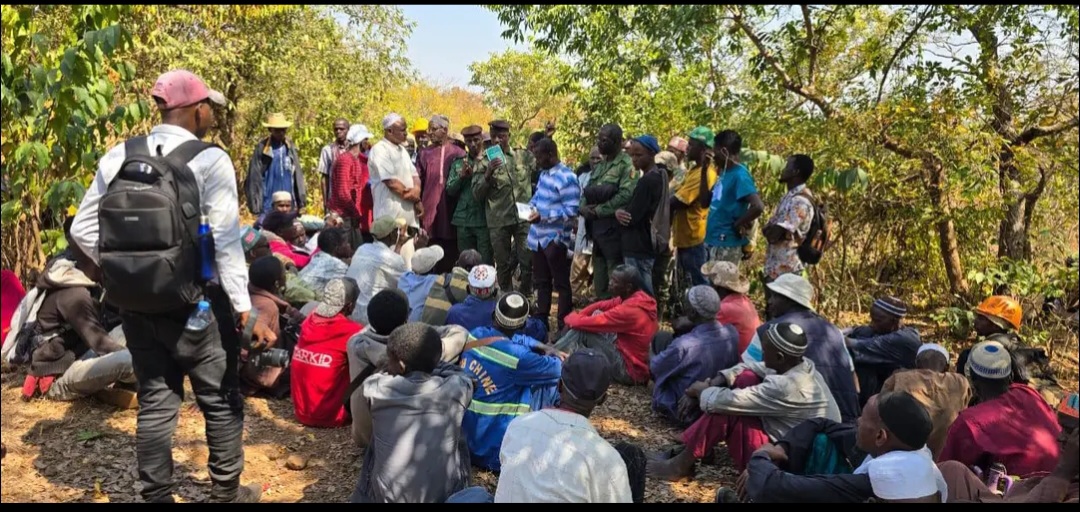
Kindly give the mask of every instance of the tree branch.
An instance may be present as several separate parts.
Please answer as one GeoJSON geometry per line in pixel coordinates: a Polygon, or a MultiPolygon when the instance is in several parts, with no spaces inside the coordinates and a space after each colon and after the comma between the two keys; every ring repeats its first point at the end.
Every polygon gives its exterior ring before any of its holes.
{"type": "Polygon", "coordinates": [[[747,24],[740,11],[734,10],[732,20],[736,25],[754,44],[761,56],[770,67],[780,80],[784,88],[793,93],[805,98],[815,104],[822,112],[825,117],[830,118],[835,116],[836,112],[829,102],[811,90],[795,82],[783,68],[779,60],[765,45],[761,37],[747,24]]]}
{"type": "Polygon", "coordinates": [[[523,130],[526,125],[533,120],[537,118],[537,116],[543,111],[543,106],[539,106],[536,110],[531,116],[520,121],[517,128],[517,132],[523,130]]]}
{"type": "Polygon", "coordinates": [[[1038,126],[1034,126],[1027,129],[1011,142],[1012,147],[1018,147],[1026,145],[1041,137],[1053,136],[1076,128],[1080,125],[1080,117],[1074,116],[1071,120],[1054,125],[1044,127],[1038,126]]]}
{"type": "Polygon", "coordinates": [[[808,85],[813,87],[816,82],[816,70],[819,48],[816,39],[811,16],[810,5],[800,5],[803,17],[803,20],[806,33],[806,42],[809,48],[809,56],[808,85]]]}
{"type": "Polygon", "coordinates": [[[923,12],[915,26],[902,41],[888,62],[883,71],[882,77],[880,81],[875,105],[880,105],[886,81],[894,65],[909,45],[913,42],[915,37],[929,19],[929,14],[935,6],[928,6],[926,10],[923,12]]]}

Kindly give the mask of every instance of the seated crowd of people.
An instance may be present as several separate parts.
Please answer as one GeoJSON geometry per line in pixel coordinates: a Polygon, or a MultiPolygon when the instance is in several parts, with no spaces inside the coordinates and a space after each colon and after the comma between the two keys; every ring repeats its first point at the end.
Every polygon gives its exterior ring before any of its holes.
{"type": "MultiPolygon", "coordinates": [[[[355,445],[366,453],[353,502],[642,502],[646,478],[675,481],[694,479],[698,462],[713,459],[722,445],[742,475],[734,489],[720,489],[717,502],[1075,502],[1077,498],[1077,394],[1065,398],[1056,412],[1029,383],[1025,363],[1011,354],[1022,347],[1018,334],[1022,313],[1013,300],[996,296],[977,307],[975,327],[980,342],[965,352],[954,374],[951,354],[941,345],[922,343],[918,330],[904,324],[908,306],[886,296],[872,303],[869,325],[841,331],[814,310],[816,291],[805,278],[787,273],[767,285],[766,322],[762,323],[747,296],[749,283],[730,262],[709,262],[701,271],[712,284],[692,287],[683,296],[685,316],[674,320],[671,331],[660,330],[655,303],[635,266],[616,266],[609,285],[613,298],[566,315],[563,329],[549,339],[547,325],[524,294],[499,290],[496,269],[483,264],[479,251],[465,251],[447,275],[431,274],[442,252],[420,236],[408,263],[399,253],[408,232],[394,219],[380,219],[371,226],[375,239],[352,252],[348,236],[330,216],[320,225],[301,226],[293,213],[275,211],[244,233],[252,305],[258,320],[278,335],[277,349],[286,350],[288,362],[266,363],[266,354],[245,350],[241,375],[247,393],[292,399],[297,421],[312,428],[351,428],[355,445]],[[686,429],[674,447],[650,455],[630,444],[611,446],[587,421],[612,384],[651,387],[653,412],[675,427],[686,429]],[[473,466],[500,474],[495,495],[472,485],[473,466]],[[317,237],[315,251],[307,252],[307,236],[317,237]],[[365,257],[380,261],[357,265],[365,257]]],[[[28,366],[25,397],[68,401],[92,395],[119,406],[134,407],[135,380],[121,329],[101,302],[97,271],[75,245],[52,262],[10,315],[4,361],[28,366]],[[29,330],[39,339],[28,354],[19,333],[29,330]]]]}
{"type": "MultiPolygon", "coordinates": [[[[792,157],[782,177],[790,191],[764,231],[771,247],[766,259],[763,322],[739,266],[749,248],[749,232],[764,208],[748,170],[737,162],[743,140],[735,133],[695,129],[688,141],[673,139],[668,156],[650,134],[635,138],[624,148],[621,128],[608,124],[598,134],[598,157],[580,179],[561,162],[549,132],[534,138],[528,151],[509,148],[509,124],[496,120],[487,140],[502,147],[501,160],[479,155],[485,136],[477,125],[452,138],[447,118],[433,117],[429,129],[440,150],[410,154],[405,147],[405,121],[393,114],[382,123],[387,138],[372,147],[368,128],[341,122],[335,161],[321,165],[333,208],[324,219],[297,215],[305,201],[302,175],[278,179],[282,159],[295,160],[283,118],[266,125],[273,131],[251,165],[260,175],[245,187],[258,222],[239,233],[247,266],[252,328],[270,334],[271,343],[242,347],[240,375],[244,394],[291,400],[297,422],[315,429],[349,428],[363,458],[353,503],[642,503],[646,480],[683,481],[695,479],[699,463],[718,460],[722,446],[741,476],[734,488],[717,492],[717,502],[792,503],[899,502],[1078,502],[1077,394],[1071,393],[1055,408],[1033,386],[1046,353],[1026,347],[1019,334],[1024,314],[1015,299],[994,296],[976,308],[976,343],[956,358],[942,345],[924,343],[917,329],[904,323],[909,307],[893,296],[872,303],[869,325],[842,330],[816,311],[818,292],[806,277],[797,249],[810,228],[813,203],[803,193],[814,166],[809,157],[792,157]],[[672,446],[651,455],[631,443],[609,444],[588,421],[614,385],[649,388],[653,413],[682,432],[672,446]],[[593,263],[596,302],[574,312],[570,262],[587,249],[593,263]],[[434,179],[460,199],[452,209],[419,185],[434,179]],[[473,467],[498,474],[496,493],[474,486],[473,467]],[[665,298],[671,273],[689,282],[673,309],[665,298]],[[571,242],[580,219],[591,248],[571,242]],[[683,312],[663,330],[669,311],[683,312]],[[725,166],[710,176],[710,158],[725,166]]],[[[76,242],[68,245],[24,296],[4,279],[5,332],[2,359],[27,369],[23,398],[68,401],[91,396],[121,407],[135,407],[139,385],[116,313],[102,302],[100,269],[76,242]]]]}

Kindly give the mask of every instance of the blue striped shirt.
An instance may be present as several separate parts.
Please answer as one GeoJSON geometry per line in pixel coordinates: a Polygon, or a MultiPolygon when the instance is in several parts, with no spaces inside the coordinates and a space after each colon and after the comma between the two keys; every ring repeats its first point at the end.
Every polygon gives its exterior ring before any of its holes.
{"type": "Polygon", "coordinates": [[[530,203],[539,213],[541,221],[531,226],[527,242],[530,250],[535,251],[543,250],[553,242],[561,243],[568,249],[571,245],[572,230],[579,212],[581,192],[577,177],[572,170],[560,162],[558,165],[541,173],[537,191],[530,203]]]}

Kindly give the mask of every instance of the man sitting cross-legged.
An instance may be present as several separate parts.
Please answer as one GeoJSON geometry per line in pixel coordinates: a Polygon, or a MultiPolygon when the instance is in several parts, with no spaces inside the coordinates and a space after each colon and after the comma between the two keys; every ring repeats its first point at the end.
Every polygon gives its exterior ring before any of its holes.
{"type": "Polygon", "coordinates": [[[700,406],[705,415],[683,434],[684,450],[670,460],[650,461],[648,474],[655,479],[675,481],[693,479],[697,462],[720,442],[725,442],[738,471],[745,469],[752,453],[768,442],[782,438],[788,431],[808,419],[825,418],[837,422],[841,421],[839,410],[823,378],[815,369],[814,363],[805,357],[808,342],[801,328],[793,324],[774,324],[767,330],[762,345],[764,362],[739,365],[723,372],[711,381],[694,384],[686,392],[688,397],[700,400],[700,406]]]}
{"type": "Polygon", "coordinates": [[[719,491],[718,502],[727,502],[736,497],[758,503],[855,503],[876,502],[899,503],[945,503],[950,493],[942,474],[938,469],[925,445],[932,428],[930,417],[917,399],[902,391],[872,397],[859,420],[857,429],[847,431],[860,451],[868,455],[852,474],[817,475],[803,476],[785,472],[791,454],[787,446],[765,445],[753,455],[749,469],[740,480],[735,493],[719,491]]]}
{"type": "Polygon", "coordinates": [[[650,345],[658,329],[656,300],[642,290],[642,282],[640,274],[636,268],[624,265],[618,267],[611,273],[610,290],[616,298],[596,303],[580,312],[570,314],[565,321],[569,331],[556,344],[556,350],[570,354],[582,348],[594,349],[604,354],[612,365],[614,382],[628,386],[645,385],[650,377],[648,364],[650,345]]]}
{"type": "Polygon", "coordinates": [[[461,367],[475,380],[475,390],[472,402],[464,418],[463,427],[468,440],[473,463],[476,467],[499,471],[499,453],[507,427],[516,418],[527,413],[554,406],[558,401],[557,385],[562,371],[561,356],[550,346],[525,334],[524,330],[530,311],[526,298],[517,292],[504,296],[499,302],[496,310],[493,328],[479,327],[471,333],[475,341],[468,344],[461,358],[461,367]]]}

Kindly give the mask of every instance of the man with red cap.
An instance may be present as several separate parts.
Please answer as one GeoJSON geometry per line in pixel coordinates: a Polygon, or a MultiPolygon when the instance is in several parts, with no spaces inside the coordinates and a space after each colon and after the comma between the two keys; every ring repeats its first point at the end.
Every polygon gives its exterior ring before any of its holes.
{"type": "MultiPolygon", "coordinates": [[[[108,215],[102,215],[99,227],[99,211],[121,217],[103,206],[103,198],[116,199],[110,190],[114,180],[130,194],[134,168],[145,173],[152,155],[168,159],[174,151],[188,157],[186,166],[197,185],[198,211],[209,225],[213,240],[212,280],[194,284],[212,307],[211,323],[202,330],[189,328],[188,320],[196,310],[194,303],[163,312],[149,311],[155,304],[122,308],[123,325],[139,386],[139,409],[137,427],[138,472],[143,485],[142,498],[149,503],[172,503],[177,485],[173,478],[172,439],[183,398],[182,381],[188,376],[206,421],[212,503],[256,503],[261,497],[261,486],[240,487],[240,477],[244,467],[243,442],[243,403],[237,373],[238,351],[224,348],[239,345],[234,314],[239,315],[240,325],[253,325],[254,346],[261,349],[271,346],[277,339],[263,323],[253,322],[240,225],[236,173],[229,156],[219,146],[201,147],[190,143],[204,139],[215,123],[213,105],[224,106],[227,100],[191,72],[180,70],[161,75],[151,93],[162,116],[162,124],[153,128],[148,136],[115,147],[102,158],[94,182],[87,191],[71,229],[72,240],[97,263],[110,254],[118,236],[132,236],[111,223],[108,215]]],[[[134,276],[124,265],[113,265],[111,276],[107,265],[104,280],[131,284],[144,277],[145,272],[134,276]]],[[[141,288],[133,283],[125,293],[141,288]]],[[[125,238],[123,242],[137,245],[138,241],[125,238]]],[[[115,208],[119,200],[104,203],[115,208]]],[[[149,263],[165,263],[161,258],[149,263]]]]}

